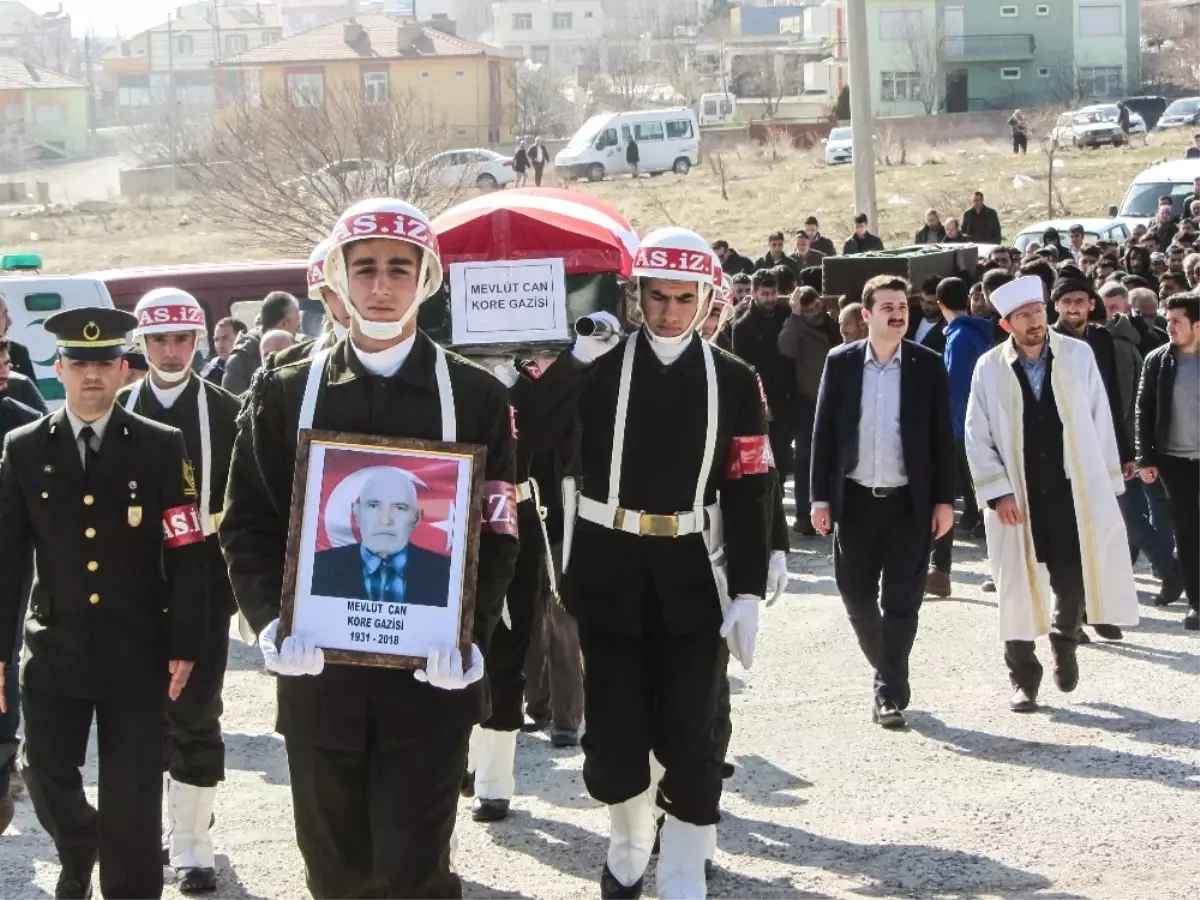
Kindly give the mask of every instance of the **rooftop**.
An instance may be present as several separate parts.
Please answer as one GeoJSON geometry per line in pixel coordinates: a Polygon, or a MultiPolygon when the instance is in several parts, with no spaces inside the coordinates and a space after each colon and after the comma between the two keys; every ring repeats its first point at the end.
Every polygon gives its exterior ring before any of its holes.
{"type": "Polygon", "coordinates": [[[446,33],[430,25],[397,19],[385,14],[367,14],[353,18],[327,23],[220,61],[221,66],[249,66],[355,60],[415,59],[437,57],[508,56],[504,50],[446,33]]]}
{"type": "Polygon", "coordinates": [[[0,90],[82,88],[86,88],[85,84],[49,69],[8,57],[0,57],[0,90]]]}

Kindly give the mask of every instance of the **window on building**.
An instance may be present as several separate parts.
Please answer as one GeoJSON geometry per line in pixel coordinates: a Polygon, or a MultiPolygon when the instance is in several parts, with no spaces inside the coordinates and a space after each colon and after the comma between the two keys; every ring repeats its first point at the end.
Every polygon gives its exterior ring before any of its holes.
{"type": "Polygon", "coordinates": [[[232,55],[244,52],[248,49],[248,37],[243,34],[228,34],[224,36],[224,53],[227,55],[232,55]]]}
{"type": "Polygon", "coordinates": [[[549,65],[551,60],[550,47],[543,45],[535,45],[530,48],[530,53],[529,58],[531,62],[541,65],[549,65]]]}
{"type": "Polygon", "coordinates": [[[420,81],[425,82],[429,81],[431,77],[430,71],[424,70],[419,73],[419,77],[420,81]]]}
{"type": "Polygon", "coordinates": [[[456,130],[456,137],[461,138],[466,138],[468,135],[468,129],[465,127],[458,127],[456,130]]]}
{"type": "Polygon", "coordinates": [[[382,105],[387,103],[389,98],[389,90],[388,73],[384,71],[364,72],[363,79],[363,90],[364,102],[368,105],[382,105]]]}
{"type": "Polygon", "coordinates": [[[182,56],[189,56],[193,54],[194,50],[193,38],[189,35],[178,35],[174,37],[174,54],[182,56]]]}
{"type": "Polygon", "coordinates": [[[463,70],[457,70],[453,73],[456,80],[463,80],[466,76],[466,72],[463,70]]]}
{"type": "Polygon", "coordinates": [[[514,31],[528,30],[532,30],[533,26],[532,17],[532,13],[514,13],[512,17],[512,27],[514,31]]]}
{"type": "Polygon", "coordinates": [[[1040,4],[1036,6],[1036,16],[1048,16],[1050,13],[1050,6],[1047,4],[1040,4]]]}
{"type": "Polygon", "coordinates": [[[49,125],[62,124],[65,119],[63,107],[57,104],[47,104],[34,106],[34,120],[37,125],[49,125]]]}
{"type": "Polygon", "coordinates": [[[1079,71],[1079,78],[1081,90],[1088,96],[1094,99],[1112,99],[1119,98],[1123,92],[1123,69],[1119,66],[1112,67],[1081,67],[1079,71]]]}
{"type": "Polygon", "coordinates": [[[1039,67],[1037,71],[1038,77],[1043,79],[1051,77],[1051,69],[1048,67],[1039,67]]]}
{"type": "Polygon", "coordinates": [[[923,13],[921,9],[897,9],[895,10],[880,10],[879,18],[880,39],[892,41],[910,40],[924,32],[923,13]]]}
{"type": "Polygon", "coordinates": [[[920,72],[881,72],[881,100],[887,102],[910,101],[917,101],[921,100],[920,77],[920,72]]]}
{"type": "Polygon", "coordinates": [[[322,73],[295,73],[287,75],[286,83],[289,100],[292,106],[299,107],[318,107],[324,105],[324,77],[322,73]]]}
{"type": "Polygon", "coordinates": [[[591,11],[585,11],[584,13],[584,17],[585,19],[589,19],[593,18],[593,12],[591,11]]]}
{"type": "Polygon", "coordinates": [[[635,139],[639,142],[654,141],[662,141],[664,138],[664,133],[663,122],[653,122],[635,123],[633,130],[635,139]]]}
{"type": "MultiPolygon", "coordinates": [[[[672,120],[666,122],[666,135],[668,139],[685,139],[692,138],[694,134],[691,120],[685,119],[680,120],[672,120]]],[[[708,107],[713,101],[708,101],[706,104],[706,112],[708,107]]],[[[712,114],[715,114],[715,104],[713,104],[714,109],[712,114]]]]}
{"type": "Polygon", "coordinates": [[[1078,32],[1081,37],[1089,37],[1120,36],[1123,32],[1122,26],[1123,8],[1121,4],[1103,4],[1087,5],[1080,3],[1078,10],[1078,32]]]}
{"type": "Polygon", "coordinates": [[[266,44],[282,39],[282,29],[269,29],[262,32],[261,37],[261,43],[266,44]]]}
{"type": "Polygon", "coordinates": [[[1019,14],[1019,7],[1015,5],[1005,5],[1000,7],[1000,13],[1001,17],[1017,17],[1019,14]]]}
{"type": "Polygon", "coordinates": [[[1008,67],[1000,69],[1001,80],[1019,80],[1021,77],[1021,69],[1018,67],[1008,67]]]}
{"type": "Polygon", "coordinates": [[[552,26],[554,30],[570,30],[573,26],[573,14],[570,12],[554,12],[552,16],[552,26]]]}

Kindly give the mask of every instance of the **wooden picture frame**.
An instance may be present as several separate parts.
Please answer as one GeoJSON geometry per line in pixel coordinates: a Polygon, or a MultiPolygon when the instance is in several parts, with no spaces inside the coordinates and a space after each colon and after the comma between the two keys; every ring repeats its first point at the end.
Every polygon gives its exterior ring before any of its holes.
{"type": "MultiPolygon", "coordinates": [[[[424,668],[428,646],[452,641],[432,639],[419,646],[425,634],[454,637],[465,661],[470,660],[482,515],[486,448],[479,445],[303,429],[298,442],[278,635],[279,642],[299,629],[314,635],[327,663],[405,669],[424,668]],[[367,575],[367,560],[376,561],[369,542],[396,544],[400,539],[392,519],[374,521],[370,535],[363,534],[360,510],[369,483],[376,490],[405,491],[396,483],[410,481],[417,508],[416,519],[396,554],[382,559],[404,558],[402,573],[387,582],[402,585],[402,599],[396,603],[377,582],[377,597],[371,598],[372,580],[367,575]],[[446,507],[446,500],[422,499],[420,486],[428,484],[412,472],[419,462],[423,472],[436,471],[443,493],[451,468],[454,472],[453,500],[449,504],[449,518],[420,531],[431,502],[446,507]],[[446,604],[439,604],[443,554],[422,547],[420,539],[430,544],[429,528],[446,532],[446,604]],[[345,539],[348,533],[358,537],[359,569],[345,539]],[[418,602],[410,593],[414,571],[423,576],[418,602]],[[344,519],[339,515],[351,495],[355,498],[344,519]],[[450,629],[450,610],[456,610],[457,622],[450,629]],[[379,650],[380,644],[397,647],[395,651],[379,650]],[[316,499],[311,495],[314,485],[321,487],[316,499]],[[332,539],[334,533],[344,541],[339,545],[332,539]]],[[[378,498],[368,497],[368,508],[381,509],[378,498]]],[[[386,504],[392,517],[394,505],[406,510],[402,500],[386,504]]]]}

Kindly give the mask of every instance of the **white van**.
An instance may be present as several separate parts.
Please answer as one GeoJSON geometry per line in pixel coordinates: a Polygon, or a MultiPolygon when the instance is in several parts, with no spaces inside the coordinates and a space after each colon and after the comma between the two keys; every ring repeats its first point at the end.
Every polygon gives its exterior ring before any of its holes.
{"type": "Polygon", "coordinates": [[[1131,227],[1139,223],[1150,225],[1157,211],[1159,197],[1168,195],[1172,198],[1174,213],[1177,217],[1184,215],[1183,202],[1187,196],[1193,194],[1196,179],[1200,177],[1200,159],[1176,159],[1150,166],[1137,175],[1127,191],[1119,208],[1115,206],[1109,208],[1110,216],[1123,218],[1131,227]]]}
{"type": "Polygon", "coordinates": [[[737,99],[732,93],[706,93],[701,95],[698,105],[699,111],[699,124],[703,126],[729,124],[735,121],[737,110],[737,99]]]}
{"type": "Polygon", "coordinates": [[[581,127],[568,144],[555,158],[556,176],[561,181],[586,178],[590,181],[600,181],[607,175],[632,172],[625,157],[631,136],[638,144],[639,172],[660,173],[670,171],[683,175],[699,162],[699,128],[694,110],[687,108],[672,108],[603,114],[592,117],[581,127]]]}
{"type": "Polygon", "coordinates": [[[43,329],[42,324],[47,317],[62,310],[87,307],[113,308],[114,304],[103,282],[93,277],[34,275],[26,274],[32,269],[40,267],[40,260],[33,266],[30,256],[5,257],[0,264],[0,293],[5,301],[11,322],[7,335],[9,339],[25,346],[29,352],[38,387],[51,409],[60,407],[64,395],[63,388],[54,371],[54,364],[57,358],[57,346],[54,337],[43,329]],[[12,274],[14,261],[18,261],[20,274],[12,274]]]}

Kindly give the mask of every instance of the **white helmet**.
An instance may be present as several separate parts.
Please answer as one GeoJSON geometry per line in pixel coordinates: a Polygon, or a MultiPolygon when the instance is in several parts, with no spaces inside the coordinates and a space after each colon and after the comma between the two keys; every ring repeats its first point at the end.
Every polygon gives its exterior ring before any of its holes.
{"type": "Polygon", "coordinates": [[[308,262],[307,278],[308,284],[308,295],[311,300],[324,300],[320,289],[327,284],[324,272],[326,260],[330,248],[331,238],[326,238],[317,245],[310,255],[308,262]]]}
{"type": "Polygon", "coordinates": [[[385,340],[399,336],[422,302],[440,289],[443,276],[437,237],[427,217],[414,206],[404,201],[382,198],[366,200],[352,206],[340,217],[329,240],[329,249],[323,271],[326,284],[339,295],[364,334],[374,339],[385,340]],[[352,242],[378,238],[398,240],[414,245],[422,251],[415,301],[398,322],[378,322],[365,319],[353,304],[350,294],[344,248],[352,242]]]}
{"type": "MultiPolygon", "coordinates": [[[[145,336],[151,334],[172,333],[192,331],[206,333],[206,320],[204,310],[194,296],[178,288],[164,287],[152,290],[144,295],[137,303],[134,310],[138,323],[132,333],[135,341],[145,353],[145,336]]],[[[169,383],[179,383],[190,375],[190,365],[179,372],[165,372],[150,364],[155,373],[163,380],[169,383]]]]}
{"type": "Polygon", "coordinates": [[[634,258],[632,276],[640,291],[642,278],[650,278],[694,282],[699,284],[699,292],[696,315],[691,324],[680,335],[673,337],[662,337],[655,334],[648,326],[644,326],[648,337],[652,342],[664,345],[675,345],[687,340],[707,314],[709,300],[723,284],[723,272],[719,261],[705,240],[695,232],[681,227],[669,227],[656,230],[643,239],[634,258]]]}

